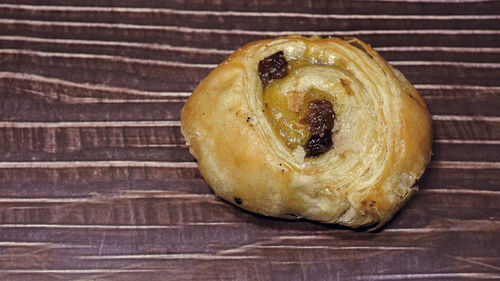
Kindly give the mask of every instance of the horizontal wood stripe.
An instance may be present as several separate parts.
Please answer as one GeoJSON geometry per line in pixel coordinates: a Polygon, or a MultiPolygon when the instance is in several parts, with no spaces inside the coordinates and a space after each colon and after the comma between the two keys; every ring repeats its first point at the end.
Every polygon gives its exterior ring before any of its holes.
{"type": "Polygon", "coordinates": [[[313,35],[324,36],[358,36],[363,40],[371,43],[374,47],[391,45],[398,46],[419,45],[424,39],[427,45],[457,47],[499,47],[490,38],[500,32],[495,29],[465,29],[461,30],[447,29],[413,29],[404,30],[388,29],[384,30],[370,29],[362,29],[346,31],[335,31],[335,29],[328,29],[331,31],[303,31],[299,30],[281,31],[265,31],[237,29],[196,28],[164,25],[160,26],[148,25],[94,23],[78,22],[54,22],[30,20],[0,19],[0,27],[2,27],[1,35],[43,37],[67,39],[140,42],[147,43],[155,43],[185,46],[224,49],[236,49],[249,42],[272,37],[298,33],[309,36],[313,35]],[[65,32],[71,28],[71,33],[65,32]]]}
{"type": "MultiPolygon", "coordinates": [[[[52,197],[54,181],[51,177],[57,177],[60,190],[57,196],[64,196],[68,197],[75,196],[84,197],[96,192],[107,194],[130,192],[144,193],[143,197],[154,196],[146,191],[152,189],[166,192],[172,189],[189,193],[198,193],[209,192],[210,188],[202,179],[196,168],[186,168],[174,170],[168,168],[136,167],[91,167],[51,169],[47,167],[41,167],[34,169],[20,168],[0,169],[1,177],[0,186],[5,193],[23,197],[29,196],[52,197]]],[[[420,189],[456,189],[454,188],[481,190],[496,190],[500,181],[495,175],[498,174],[498,169],[468,169],[465,165],[460,168],[451,168],[429,167],[418,183],[420,189]]]]}
{"type": "Polygon", "coordinates": [[[191,93],[189,92],[163,92],[143,91],[134,89],[119,87],[114,87],[102,84],[77,83],[59,79],[24,73],[0,72],[0,83],[3,87],[5,94],[26,94],[33,97],[40,97],[52,100],[58,100],[63,103],[70,104],[75,104],[80,103],[84,104],[95,103],[121,103],[125,102],[136,103],[166,103],[185,102],[191,93]]]}
{"type": "MultiPolygon", "coordinates": [[[[186,232],[190,229],[199,232],[196,227],[204,227],[209,228],[213,231],[229,230],[241,227],[249,228],[258,221],[256,217],[238,215],[239,210],[230,204],[219,199],[205,199],[197,200],[181,198],[176,200],[161,198],[156,198],[147,200],[143,198],[105,198],[86,202],[67,203],[47,202],[30,202],[4,203],[0,211],[6,223],[0,224],[0,229],[12,231],[16,229],[31,229],[35,232],[45,228],[55,230],[70,231],[76,229],[93,231],[104,229],[128,232],[136,230],[168,230],[172,233],[186,232]],[[157,217],[147,217],[146,213],[151,211],[166,212],[165,216],[157,217]],[[39,215],[35,218],[27,219],[33,211],[39,215]],[[132,214],[128,213],[127,209],[133,207],[136,212],[132,214]],[[209,211],[213,217],[202,214],[209,211]],[[182,210],[191,207],[190,211],[182,210]],[[52,213],[57,209],[57,214],[52,213]],[[76,217],[75,213],[81,214],[76,217]]],[[[410,203],[404,218],[413,220],[413,222],[396,219],[391,227],[397,233],[399,228],[417,228],[428,226],[424,231],[433,232],[444,232],[447,226],[451,232],[475,232],[479,233],[488,231],[497,232],[495,223],[480,222],[481,213],[474,209],[478,208],[493,213],[488,220],[498,220],[498,208],[495,203],[498,199],[498,195],[478,194],[451,194],[443,192],[437,194],[418,193],[410,203]],[[451,220],[447,225],[429,227],[432,222],[427,216],[432,213],[441,216],[442,220],[451,220]],[[452,218],[461,212],[452,206],[461,203],[468,214],[459,220],[452,218]],[[418,214],[418,209],[412,206],[428,202],[428,210],[418,214]],[[453,226],[452,222],[460,222],[466,226],[453,226]],[[471,225],[479,223],[478,227],[471,225]]],[[[308,224],[295,220],[279,220],[278,224],[302,227],[308,224]]],[[[73,244],[82,242],[77,240],[67,241],[73,244]]],[[[273,219],[263,218],[269,223],[273,219]]],[[[331,242],[326,245],[340,244],[331,242]]],[[[385,242],[386,246],[395,246],[385,242]]],[[[306,245],[312,244],[302,241],[306,245]]]]}
{"type": "Polygon", "coordinates": [[[483,194],[495,196],[500,196],[500,191],[480,190],[459,189],[426,189],[418,191],[421,193],[433,193],[444,194],[448,193],[459,194],[483,194]]]}
{"type": "Polygon", "coordinates": [[[438,279],[447,278],[455,278],[475,280],[484,279],[484,280],[495,279],[500,279],[500,274],[491,273],[473,272],[462,272],[458,273],[435,273],[413,274],[388,274],[372,275],[360,276],[359,280],[363,280],[366,278],[373,280],[407,280],[420,279],[425,280],[431,278],[440,278],[438,279]]]}
{"type": "Polygon", "coordinates": [[[483,144],[488,145],[486,144],[491,144],[495,145],[500,144],[500,140],[490,140],[492,141],[486,140],[453,140],[441,139],[437,139],[432,141],[435,143],[444,143],[449,144],[447,143],[456,144],[483,144]]]}
{"type": "MultiPolygon", "coordinates": [[[[27,136],[40,138],[47,137],[47,141],[51,141],[51,136],[59,136],[65,138],[60,140],[76,147],[80,146],[77,140],[70,138],[76,136],[91,143],[90,138],[101,136],[112,140],[114,135],[125,137],[128,143],[139,145],[144,144],[183,144],[184,140],[180,132],[180,125],[179,121],[144,121],[136,122],[126,121],[66,122],[5,122],[0,122],[0,130],[3,136],[2,141],[9,141],[9,138],[27,136]]],[[[472,118],[468,120],[437,120],[433,122],[434,132],[435,139],[470,140],[500,140],[500,134],[498,130],[500,123],[478,120],[472,118]]],[[[19,143],[21,145],[29,145],[30,141],[19,143]]],[[[121,143],[121,141],[109,143],[121,143]]],[[[12,144],[14,146],[19,144],[12,144]]]]}
{"type": "MultiPolygon", "coordinates": [[[[94,91],[105,90],[109,92],[115,92],[119,94],[132,94],[142,96],[162,98],[167,97],[181,97],[186,98],[190,96],[190,92],[154,92],[140,91],[133,89],[113,87],[103,84],[92,85],[90,84],[79,84],[59,79],[24,73],[12,72],[0,72],[0,79],[22,79],[29,80],[30,83],[37,81],[49,82],[59,84],[84,88],[85,90],[94,91]]],[[[437,92],[450,91],[456,92],[461,91],[465,91],[470,94],[481,93],[489,93],[496,94],[500,93],[500,86],[463,85],[459,84],[452,85],[438,84],[413,84],[417,89],[423,91],[427,90],[430,91],[439,91],[437,92]]]]}
{"type": "MultiPolygon", "coordinates": [[[[14,120],[40,120],[49,121],[57,116],[65,116],[69,119],[84,118],[88,120],[104,120],[137,119],[138,117],[149,120],[168,119],[178,119],[183,103],[189,96],[190,92],[151,92],[125,88],[112,87],[105,85],[94,85],[86,83],[77,83],[35,75],[4,72],[0,74],[0,84],[3,88],[3,97],[15,97],[19,95],[42,107],[50,106],[48,102],[52,102],[49,114],[42,115],[38,113],[34,116],[32,110],[20,111],[19,107],[23,104],[17,104],[15,99],[5,98],[4,117],[14,120]],[[59,115],[53,115],[56,111],[59,115]]],[[[428,85],[416,85],[426,100],[431,111],[439,115],[453,114],[458,115],[465,113],[473,115],[498,115],[499,99],[490,96],[500,94],[500,88],[495,87],[428,85]],[[454,106],[448,106],[451,100],[454,106]]]]}
{"type": "MultiPolygon", "coordinates": [[[[116,56],[60,53],[40,52],[24,50],[0,50],[0,52],[5,54],[4,59],[6,63],[0,68],[2,72],[23,71],[34,75],[45,76],[80,83],[109,84],[114,87],[125,87],[148,91],[175,91],[190,90],[194,88],[193,84],[198,82],[213,69],[216,65],[194,64],[134,59],[116,56]],[[85,67],[84,75],[76,76],[68,70],[75,66],[85,67]],[[179,78],[176,84],[170,83],[173,76],[182,74],[182,78],[179,78]],[[33,65],[45,66],[47,68],[33,68],[33,65]],[[115,69],[123,69],[127,70],[117,73],[115,69]]],[[[451,83],[455,81],[456,77],[460,77],[463,84],[498,86],[500,82],[494,79],[497,64],[479,63],[452,63],[444,64],[437,69],[429,62],[413,62],[405,63],[399,62],[398,68],[412,81],[417,84],[436,84],[451,83]]]]}
{"type": "MultiPolygon", "coordinates": [[[[27,50],[0,49],[0,53],[2,53],[5,55],[16,55],[14,54],[42,57],[64,58],[85,59],[92,59],[114,61],[120,61],[129,64],[144,64],[152,66],[159,66],[176,67],[191,68],[212,69],[217,66],[213,64],[194,64],[184,63],[173,61],[144,60],[115,56],[98,55],[90,54],[73,54],[65,53],[43,52],[39,52],[27,50]]],[[[472,67],[496,68],[495,64],[484,63],[475,65],[470,63],[471,68],[472,67]]]]}
{"type": "Polygon", "coordinates": [[[72,21],[110,23],[129,23],[145,25],[178,25],[182,22],[184,26],[197,28],[236,29],[246,30],[250,29],[261,30],[289,30],[289,26],[295,26],[296,30],[308,32],[312,29],[319,31],[324,30],[331,30],[333,25],[337,31],[363,29],[410,29],[417,25],[423,29],[433,28],[438,24],[441,28],[464,29],[472,29],[476,28],[495,29],[500,17],[494,14],[486,15],[419,15],[361,14],[333,14],[287,13],[228,11],[205,11],[151,8],[99,7],[69,6],[39,6],[2,4],[0,8],[0,15],[4,18],[58,21],[72,21]],[[314,21],[307,25],[308,21],[314,21]]]}
{"type": "Polygon", "coordinates": [[[417,89],[422,90],[471,90],[476,92],[478,91],[482,91],[480,92],[486,91],[494,93],[498,93],[500,89],[500,87],[494,86],[471,85],[462,85],[458,84],[452,85],[444,85],[424,84],[416,84],[414,85],[417,89]]]}
{"type": "MultiPolygon", "coordinates": [[[[480,3],[489,2],[493,2],[496,0],[376,0],[373,2],[390,2],[411,3],[445,3],[449,4],[466,3],[480,3]]],[[[371,1],[369,0],[359,0],[362,1],[371,1]]]]}
{"type": "MultiPolygon", "coordinates": [[[[98,128],[121,127],[119,128],[128,127],[180,127],[181,122],[177,120],[151,121],[144,121],[135,120],[131,121],[81,121],[53,122],[12,122],[6,121],[0,122],[0,128],[98,128]]],[[[466,121],[471,121],[467,120],[463,119],[466,121]]]]}
{"type": "Polygon", "coordinates": [[[71,269],[61,270],[39,269],[22,269],[18,270],[12,269],[10,270],[0,270],[0,273],[7,274],[27,274],[25,273],[34,274],[49,274],[53,276],[56,274],[65,274],[63,275],[72,274],[104,274],[127,273],[144,273],[148,272],[155,271],[154,269],[99,269],[71,269]]]}
{"type": "Polygon", "coordinates": [[[185,173],[183,178],[168,178],[167,168],[156,168],[147,170],[142,168],[111,167],[102,169],[90,168],[77,170],[73,169],[65,169],[53,170],[46,169],[30,170],[24,169],[10,170],[10,173],[0,172],[4,176],[0,182],[0,186],[5,193],[17,198],[52,198],[56,197],[73,198],[92,198],[98,200],[99,196],[110,197],[143,198],[164,198],[189,199],[209,199],[212,194],[209,186],[199,175],[197,179],[191,174],[185,173]],[[52,193],[53,183],[49,177],[43,179],[43,175],[52,175],[59,176],[60,192],[56,195],[52,193]],[[107,174],[108,178],[103,177],[99,180],[95,173],[107,174]],[[128,177],[133,184],[127,184],[128,177]],[[35,181],[38,176],[38,182],[35,181]]]}
{"type": "MultiPolygon", "coordinates": [[[[109,161],[70,161],[66,162],[60,161],[48,161],[26,162],[0,162],[0,168],[10,168],[14,169],[25,168],[43,168],[52,169],[69,168],[118,167],[141,167],[164,168],[196,168],[199,166],[194,162],[177,162],[141,161],[117,161],[111,160],[109,161]]],[[[500,162],[488,162],[466,161],[435,161],[430,163],[430,167],[434,168],[449,169],[500,169],[500,162]]]]}
{"type": "Polygon", "coordinates": [[[492,116],[477,116],[457,115],[432,115],[432,119],[435,121],[477,121],[496,122],[500,122],[500,117],[492,116]]]}
{"type": "MultiPolygon", "coordinates": [[[[7,204],[56,204],[79,203],[99,203],[104,200],[109,196],[107,200],[114,199],[128,199],[126,200],[151,198],[158,199],[197,199],[211,201],[217,198],[215,194],[182,193],[158,190],[142,190],[135,192],[123,192],[123,194],[119,196],[101,195],[89,197],[74,197],[68,198],[62,197],[50,198],[28,197],[29,198],[13,197],[8,197],[0,198],[0,203],[7,204]]],[[[492,190],[459,189],[449,189],[443,188],[441,189],[422,189],[417,192],[420,194],[468,194],[485,195],[500,196],[500,191],[492,190]]],[[[0,242],[0,246],[4,246],[5,242],[0,242]]]]}
{"type": "Polygon", "coordinates": [[[259,259],[262,257],[256,256],[238,256],[234,255],[228,256],[223,256],[203,254],[164,254],[162,255],[124,255],[92,256],[80,256],[79,258],[86,260],[95,260],[118,259],[129,259],[138,260],[145,259],[149,260],[153,259],[172,260],[183,260],[187,259],[194,260],[230,260],[253,259],[259,259]]]}
{"type": "Polygon", "coordinates": [[[60,6],[38,5],[28,5],[0,4],[0,9],[13,9],[33,11],[44,11],[49,12],[53,11],[62,12],[66,11],[82,13],[94,12],[109,13],[122,13],[127,12],[134,13],[157,14],[168,15],[177,14],[195,16],[199,15],[204,16],[210,15],[221,16],[259,17],[299,17],[317,19],[325,18],[328,19],[380,19],[384,20],[393,19],[402,19],[406,20],[423,19],[450,20],[460,20],[489,19],[500,19],[500,16],[495,14],[487,15],[398,15],[383,14],[381,15],[359,14],[321,14],[299,13],[291,13],[275,12],[271,13],[263,11],[259,12],[229,11],[216,11],[204,10],[202,11],[190,10],[155,8],[108,7],[104,6],[98,7],[86,6],[60,6]]]}
{"type": "MultiPolygon", "coordinates": [[[[67,129],[24,131],[13,132],[9,130],[0,130],[0,136],[5,135],[0,141],[3,146],[0,150],[0,155],[6,163],[12,162],[29,161],[83,161],[132,161],[177,162],[190,162],[194,161],[185,144],[168,143],[169,139],[163,138],[158,134],[148,137],[138,137],[130,134],[133,132],[146,132],[150,130],[107,130],[99,132],[91,129],[87,131],[71,128],[67,129]],[[15,144],[10,144],[9,138],[17,138],[27,133],[32,135],[32,142],[23,142],[15,144]],[[18,151],[30,151],[29,156],[18,152],[18,151]]],[[[433,160],[438,161],[477,161],[500,162],[500,156],[496,153],[500,148],[500,140],[491,141],[485,140],[439,140],[434,142],[433,149],[433,160]]],[[[161,130],[165,133],[169,131],[161,130]]],[[[179,140],[183,139],[179,135],[179,140]]]]}
{"type": "MultiPolygon", "coordinates": [[[[218,64],[227,56],[235,50],[224,50],[213,48],[197,48],[181,46],[174,46],[166,44],[156,44],[113,41],[66,39],[45,38],[21,36],[0,36],[3,48],[16,49],[24,49],[55,52],[54,51],[73,53],[83,53],[87,52],[91,49],[93,54],[115,55],[118,47],[121,54],[134,58],[138,58],[160,60],[167,58],[173,58],[177,61],[188,63],[197,63],[218,64]]],[[[500,48],[493,48],[471,47],[472,48],[430,46],[426,47],[404,46],[399,47],[380,47],[376,48],[387,60],[399,61],[411,59],[416,60],[443,61],[500,62],[500,48]]]]}
{"type": "MultiPolygon", "coordinates": [[[[132,161],[70,161],[66,162],[54,161],[48,162],[0,162],[0,168],[47,168],[51,169],[70,168],[89,168],[112,167],[142,167],[165,168],[196,168],[199,166],[194,162],[178,162],[132,161]]],[[[470,166],[476,165],[475,163],[470,166]]],[[[454,165],[460,165],[459,163],[454,165]]]]}
{"type": "MultiPolygon", "coordinates": [[[[306,1],[298,5],[293,1],[289,0],[285,1],[268,1],[264,2],[252,1],[247,3],[231,2],[208,2],[201,0],[190,1],[188,6],[183,2],[163,2],[159,3],[153,0],[142,1],[138,0],[123,2],[110,2],[106,5],[101,2],[79,0],[71,2],[72,5],[91,6],[141,7],[182,9],[201,10],[240,11],[253,11],[260,12],[264,11],[279,12],[293,12],[302,13],[307,12],[321,14],[326,14],[330,11],[337,13],[349,14],[355,12],[366,14],[381,13],[401,14],[402,11],[413,14],[422,14],[422,9],[428,9],[433,11],[433,14],[471,14],[472,11],[476,14],[489,14],[499,6],[497,2],[493,0],[466,0],[462,1],[452,0],[411,0],[407,1],[397,0],[365,1],[339,1],[337,6],[336,4],[328,1],[306,1]]],[[[3,3],[20,4],[41,4],[35,0],[24,0],[20,1],[8,0],[4,0],[3,3]]],[[[43,2],[46,5],[68,5],[68,2],[61,0],[48,0],[43,2]]]]}
{"type": "MultiPolygon", "coordinates": [[[[72,128],[93,127],[97,128],[106,127],[180,127],[182,121],[176,120],[155,120],[151,121],[133,120],[127,121],[78,121],[56,122],[38,122],[24,121],[26,122],[18,121],[4,121],[0,122],[0,128],[72,128]]],[[[489,122],[493,123],[500,122],[500,117],[494,116],[479,116],[457,115],[430,115],[434,121],[445,121],[468,122],[489,122]]]]}
{"type": "MultiPolygon", "coordinates": [[[[41,122],[55,122],[65,120],[60,116],[66,116],[66,120],[77,120],[82,119],[91,122],[110,121],[130,121],[129,123],[137,121],[137,126],[145,126],[140,122],[148,121],[148,123],[178,120],[183,106],[190,93],[174,92],[146,92],[123,88],[92,86],[86,84],[30,79],[4,79],[0,78],[0,85],[4,87],[0,91],[4,96],[4,118],[13,121],[12,127],[18,126],[15,122],[29,122],[38,121],[36,126],[42,126],[41,122]],[[30,105],[45,108],[50,106],[52,111],[42,114],[38,114],[29,111],[19,112],[19,108],[27,108],[26,104],[18,102],[14,98],[30,101],[30,105]],[[142,97],[150,95],[146,98],[142,97]]],[[[487,121],[496,122],[496,118],[499,114],[498,108],[500,101],[492,96],[489,91],[472,93],[468,91],[441,91],[425,90],[420,92],[426,100],[435,121],[455,121],[459,122],[468,121],[487,121]],[[455,105],[452,107],[446,106],[451,102],[455,105]]],[[[78,123],[74,127],[82,127],[78,123]]],[[[2,128],[8,125],[3,123],[2,128]]],[[[102,126],[96,123],[97,128],[102,126]]],[[[130,126],[128,123],[122,126],[130,126]]]]}
{"type": "MultiPolygon", "coordinates": [[[[233,246],[235,248],[242,246],[242,248],[247,254],[245,255],[259,256],[267,260],[267,259],[274,262],[296,262],[300,263],[300,259],[298,257],[285,259],[283,255],[287,250],[297,254],[308,255],[307,253],[316,253],[316,258],[315,263],[331,263],[339,260],[343,254],[343,256],[347,255],[351,256],[351,259],[357,260],[362,263],[364,259],[354,254],[357,251],[362,251],[363,246],[354,246],[350,249],[347,249],[343,251],[336,251],[326,247],[313,247],[308,251],[307,247],[296,246],[292,244],[288,247],[283,249],[272,247],[267,247],[256,244],[254,248],[252,245],[256,234],[256,232],[251,232],[251,238],[243,243],[237,244],[233,244],[235,240],[229,240],[225,246],[229,247],[233,246]],[[248,245],[252,246],[244,248],[248,245]],[[338,255],[334,253],[339,252],[338,255]]],[[[394,231],[388,231],[389,236],[383,235],[384,239],[391,239],[395,245],[401,245],[401,247],[408,247],[410,241],[402,242],[406,239],[404,235],[398,235],[396,234],[411,233],[418,240],[428,237],[432,232],[434,236],[439,233],[443,233],[443,228],[439,232],[439,228],[435,227],[434,228],[416,229],[391,229],[394,231]]],[[[118,236],[115,234],[118,230],[109,230],[106,237],[109,244],[105,245],[98,254],[98,249],[93,249],[94,256],[111,255],[118,257],[118,255],[112,253],[113,249],[113,246],[119,243],[118,236]]],[[[160,235],[156,236],[151,235],[150,237],[139,236],[137,239],[145,244],[140,243],[139,245],[150,246],[157,240],[164,239],[169,236],[160,235]],[[148,241],[142,239],[155,239],[148,241]]],[[[455,231],[454,234],[460,233],[458,241],[465,241],[481,233],[482,232],[468,231],[455,231]],[[469,235],[466,233],[472,233],[469,235]]],[[[122,254],[126,258],[145,258],[148,256],[144,255],[137,254],[137,250],[131,249],[122,254]]],[[[447,245],[453,242],[446,242],[446,238],[452,237],[447,235],[445,238],[439,240],[442,244],[436,249],[432,249],[437,246],[432,245],[428,245],[432,248],[431,253],[437,252],[447,245]]],[[[347,232],[338,230],[333,233],[337,233],[337,239],[351,239],[354,237],[347,232]]],[[[61,235],[69,230],[55,228],[57,229],[49,230],[55,238],[65,237],[61,235]]],[[[335,240],[309,240],[312,241],[316,241],[317,245],[333,244],[335,240]]],[[[150,230],[158,233],[159,234],[163,232],[168,231],[165,235],[172,235],[171,231],[180,231],[175,229],[167,230],[150,230]]],[[[70,238],[76,241],[85,239],[83,235],[75,235],[70,238]]],[[[427,263],[420,265],[426,269],[432,270],[432,264],[430,261],[427,263]]],[[[279,243],[283,245],[285,241],[278,241],[268,238],[268,241],[264,240],[264,242],[271,243],[279,243]]],[[[407,272],[410,268],[410,262],[402,269],[400,268],[398,272],[407,272]]],[[[374,246],[372,251],[383,251],[384,246],[380,245],[378,248],[374,246]]],[[[434,261],[434,267],[438,261],[438,263],[448,264],[446,263],[450,260],[446,259],[444,260],[434,261]]],[[[429,251],[416,251],[422,254],[419,258],[424,258],[429,251]]],[[[299,222],[284,222],[285,225],[304,224],[299,222]]],[[[388,255],[392,255],[391,252],[394,252],[394,256],[395,258],[399,251],[391,250],[386,253],[388,255]]],[[[269,237],[270,233],[264,233],[266,232],[260,234],[262,238],[269,237]]],[[[382,239],[374,239],[373,243],[384,243],[382,239]]],[[[96,230],[82,230],[87,235],[96,230]]],[[[120,265],[111,263],[107,265],[112,268],[120,265]]],[[[84,259],[79,261],[82,265],[90,259],[84,259]]],[[[33,229],[31,233],[40,233],[41,230],[33,229]]],[[[297,233],[300,238],[302,233],[307,233],[305,230],[297,233]]],[[[237,256],[242,256],[242,252],[231,254],[237,256]]],[[[62,262],[63,266],[68,264],[68,262],[62,262]]],[[[332,235],[332,231],[328,230],[330,236],[332,235]]],[[[10,232],[8,228],[3,230],[4,231],[10,232]]],[[[122,234],[125,230],[119,230],[122,234]]],[[[193,238],[189,237],[189,242],[193,238]]],[[[195,234],[201,234],[199,231],[195,234]]],[[[234,232],[230,232],[230,234],[235,234],[234,232]]],[[[290,243],[290,239],[286,242],[290,243]]],[[[168,245],[168,246],[172,247],[174,245],[168,245]]],[[[200,245],[192,245],[195,247],[200,245]]],[[[163,256],[155,256],[159,258],[163,256]]],[[[279,222],[277,223],[281,224],[283,223],[279,222]]],[[[303,239],[298,241],[304,241],[303,239]]]]}
{"type": "MultiPolygon", "coordinates": [[[[214,69],[217,64],[184,63],[183,62],[163,60],[148,60],[125,57],[79,53],[42,52],[27,50],[5,49],[0,49],[0,53],[9,54],[17,54],[43,57],[66,58],[91,59],[96,59],[116,61],[122,61],[127,63],[148,64],[152,66],[171,66],[189,68],[214,69]]],[[[389,63],[395,66],[449,66],[471,68],[500,69],[500,63],[463,62],[443,61],[389,61],[389,63]]]]}
{"type": "MultiPolygon", "coordinates": [[[[33,196],[38,197],[52,197],[53,182],[49,176],[57,176],[61,189],[57,196],[72,197],[85,197],[97,190],[102,193],[109,194],[127,192],[133,192],[144,197],[156,197],[159,193],[162,197],[173,188],[179,192],[192,193],[206,193],[210,190],[206,182],[200,179],[200,175],[193,174],[196,169],[181,169],[177,174],[168,171],[168,168],[151,168],[147,170],[142,167],[135,168],[129,167],[78,168],[52,169],[45,167],[34,170],[25,169],[3,169],[0,173],[2,177],[0,187],[5,193],[21,197],[33,196]],[[127,185],[126,181],[132,181],[133,185],[127,185]],[[100,180],[98,176],[107,176],[100,180]]],[[[494,169],[473,170],[469,169],[446,169],[430,166],[418,184],[421,189],[472,189],[482,191],[495,190],[500,182],[494,175],[498,172],[494,169]],[[484,180],[477,182],[477,177],[484,180]]]]}
{"type": "Polygon", "coordinates": [[[36,26],[55,26],[78,27],[91,27],[104,28],[127,29],[158,30],[164,31],[187,32],[215,34],[227,34],[256,36],[280,36],[299,33],[305,36],[332,36],[359,35],[382,34],[420,34],[429,35],[433,34],[450,35],[479,34],[488,35],[495,35],[500,34],[500,30],[494,29],[422,29],[400,30],[363,30],[341,31],[303,31],[297,30],[275,31],[262,31],[256,30],[234,29],[198,28],[194,28],[183,26],[175,26],[163,25],[159,26],[153,25],[143,25],[131,24],[113,23],[77,22],[51,21],[28,20],[6,19],[0,19],[0,24],[22,24],[36,26]]]}
{"type": "Polygon", "coordinates": [[[238,227],[238,224],[228,222],[220,223],[193,223],[191,224],[187,223],[180,225],[100,225],[81,225],[59,224],[0,224],[0,228],[51,228],[58,229],[56,228],[67,229],[100,229],[123,230],[136,230],[145,229],[143,230],[152,229],[158,230],[165,229],[173,229],[182,227],[187,226],[225,226],[238,227]]]}

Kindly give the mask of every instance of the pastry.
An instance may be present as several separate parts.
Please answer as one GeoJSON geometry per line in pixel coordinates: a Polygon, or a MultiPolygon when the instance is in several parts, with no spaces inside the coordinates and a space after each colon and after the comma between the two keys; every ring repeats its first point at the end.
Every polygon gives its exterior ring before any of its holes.
{"type": "Polygon", "coordinates": [[[232,54],[207,76],[196,88],[184,106],[181,119],[181,128],[191,153],[198,161],[201,174],[217,195],[234,204],[249,211],[268,216],[296,219],[301,218],[353,227],[369,226],[376,229],[389,221],[418,188],[414,184],[422,175],[431,157],[432,126],[430,116],[424,101],[408,80],[369,46],[356,38],[309,38],[293,35],[249,43],[232,54]]]}

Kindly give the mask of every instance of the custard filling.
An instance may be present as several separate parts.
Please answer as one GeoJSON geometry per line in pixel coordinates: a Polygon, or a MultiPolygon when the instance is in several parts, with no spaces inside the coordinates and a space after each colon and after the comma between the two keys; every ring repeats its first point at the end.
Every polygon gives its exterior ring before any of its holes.
{"type": "Polygon", "coordinates": [[[259,73],[263,88],[263,99],[266,116],[278,134],[292,151],[301,146],[306,151],[306,157],[313,157],[321,155],[333,147],[332,133],[335,117],[331,95],[314,87],[299,90],[289,86],[299,83],[295,82],[305,68],[314,64],[304,60],[297,60],[287,61],[281,51],[263,59],[259,63],[259,73]]]}

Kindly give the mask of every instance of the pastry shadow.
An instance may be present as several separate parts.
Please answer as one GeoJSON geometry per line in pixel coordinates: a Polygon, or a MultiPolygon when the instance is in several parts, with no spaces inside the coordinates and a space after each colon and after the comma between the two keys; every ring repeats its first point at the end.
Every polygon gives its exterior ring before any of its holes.
{"type": "Polygon", "coordinates": [[[333,223],[326,223],[300,218],[296,219],[290,218],[284,218],[268,216],[251,212],[221,198],[218,199],[228,205],[228,211],[232,212],[235,216],[249,224],[251,224],[261,229],[287,230],[308,231],[344,231],[357,232],[378,233],[385,229],[387,224],[375,230],[369,230],[378,224],[376,223],[365,226],[354,228],[333,223]]]}

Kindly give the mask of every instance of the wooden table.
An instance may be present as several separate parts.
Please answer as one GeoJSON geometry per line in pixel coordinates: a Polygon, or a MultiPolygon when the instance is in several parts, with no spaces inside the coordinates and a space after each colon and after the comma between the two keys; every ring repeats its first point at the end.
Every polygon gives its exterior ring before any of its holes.
{"type": "Polygon", "coordinates": [[[0,280],[441,280],[500,279],[500,2],[481,0],[277,1],[251,1],[61,0],[1,0],[0,10],[0,280]],[[426,101],[432,114],[435,135],[433,160],[419,184],[421,190],[383,230],[373,233],[306,221],[290,221],[262,217],[241,210],[215,197],[200,175],[180,133],[180,110],[196,84],[231,52],[248,42],[290,33],[325,36],[356,36],[368,42],[413,82],[426,101]]]}

